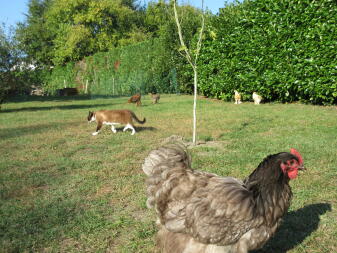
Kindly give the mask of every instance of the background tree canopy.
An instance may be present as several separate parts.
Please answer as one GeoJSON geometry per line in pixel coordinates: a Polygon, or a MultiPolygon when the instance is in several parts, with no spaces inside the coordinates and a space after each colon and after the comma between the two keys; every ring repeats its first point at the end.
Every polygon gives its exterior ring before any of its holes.
{"type": "Polygon", "coordinates": [[[0,108],[1,110],[1,105],[9,95],[20,94],[27,92],[30,83],[33,82],[33,79],[37,78],[36,72],[31,71],[28,67],[23,60],[23,53],[18,48],[17,42],[13,36],[12,32],[6,35],[4,31],[4,27],[0,26],[0,108]]]}
{"type": "Polygon", "coordinates": [[[147,34],[143,30],[143,10],[135,5],[135,1],[115,0],[117,1],[103,0],[31,0],[29,3],[29,10],[26,24],[20,24],[17,30],[22,47],[30,57],[39,63],[44,64],[62,65],[67,62],[80,60],[85,56],[91,55],[97,52],[106,51],[115,47],[134,43],[145,39],[147,34]]]}

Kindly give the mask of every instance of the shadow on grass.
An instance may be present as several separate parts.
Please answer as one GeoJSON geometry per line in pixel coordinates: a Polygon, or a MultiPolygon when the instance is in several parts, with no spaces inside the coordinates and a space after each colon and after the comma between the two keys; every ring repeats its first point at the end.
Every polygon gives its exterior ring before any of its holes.
{"type": "Polygon", "coordinates": [[[122,96],[102,95],[86,95],[66,96],[39,96],[28,96],[22,95],[24,96],[15,96],[10,98],[5,102],[16,102],[14,103],[23,102],[32,102],[36,101],[47,102],[60,102],[76,100],[77,101],[95,99],[107,99],[124,97],[126,96],[122,96]]]}
{"type": "MultiPolygon", "coordinates": [[[[153,127],[149,127],[137,126],[138,127],[134,127],[136,132],[149,131],[156,131],[157,129],[153,127]]],[[[118,127],[115,129],[119,132],[121,131],[122,133],[124,128],[125,127],[118,127]]],[[[130,132],[132,131],[130,130],[126,130],[130,132]]]]}
{"type": "Polygon", "coordinates": [[[157,129],[153,127],[148,127],[139,126],[135,127],[136,132],[149,131],[156,131],[157,129]]]}
{"type": "Polygon", "coordinates": [[[251,253],[285,253],[300,244],[317,229],[320,221],[320,216],[328,211],[331,211],[331,205],[327,203],[318,203],[309,205],[295,211],[290,212],[284,217],[283,222],[275,234],[262,249],[255,251],[251,251],[251,253]]]}
{"type": "MultiPolygon", "coordinates": [[[[144,131],[157,131],[157,129],[153,127],[146,127],[138,126],[133,128],[135,128],[136,133],[144,131]]],[[[112,133],[109,126],[103,126],[101,130],[101,132],[106,132],[104,133],[112,134],[112,133]]],[[[123,132],[124,126],[120,127],[115,127],[116,130],[118,134],[119,133],[123,132]]],[[[129,129],[125,131],[127,132],[125,133],[130,133],[131,135],[131,130],[129,129]]],[[[95,125],[94,123],[95,127],[94,126],[93,130],[96,129],[96,123],[95,125]]],[[[1,134],[0,136],[1,138],[1,134]]]]}
{"type": "Polygon", "coordinates": [[[74,125],[78,124],[78,121],[74,122],[54,122],[43,124],[33,125],[21,127],[13,128],[7,128],[1,129],[0,134],[0,139],[5,140],[5,139],[16,138],[19,136],[29,135],[34,134],[43,133],[41,132],[57,129],[63,128],[67,126],[74,125]]]}
{"type": "Polygon", "coordinates": [[[0,113],[9,113],[13,112],[30,111],[40,111],[57,109],[62,110],[72,110],[90,108],[94,108],[101,109],[98,107],[104,107],[109,106],[116,105],[118,104],[107,103],[105,104],[97,104],[77,105],[59,105],[51,106],[33,107],[29,107],[10,109],[4,109],[0,111],[0,113]]]}

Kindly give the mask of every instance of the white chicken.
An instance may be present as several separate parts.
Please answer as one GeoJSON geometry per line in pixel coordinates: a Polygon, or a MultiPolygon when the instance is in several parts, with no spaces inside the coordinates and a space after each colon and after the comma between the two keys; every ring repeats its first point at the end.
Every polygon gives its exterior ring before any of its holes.
{"type": "Polygon", "coordinates": [[[255,92],[254,91],[252,97],[254,101],[254,104],[260,104],[260,103],[262,100],[262,96],[259,95],[255,92]]]}
{"type": "Polygon", "coordinates": [[[241,104],[242,103],[241,98],[241,94],[236,90],[234,90],[235,96],[234,94],[235,102],[234,104],[241,104]]]}

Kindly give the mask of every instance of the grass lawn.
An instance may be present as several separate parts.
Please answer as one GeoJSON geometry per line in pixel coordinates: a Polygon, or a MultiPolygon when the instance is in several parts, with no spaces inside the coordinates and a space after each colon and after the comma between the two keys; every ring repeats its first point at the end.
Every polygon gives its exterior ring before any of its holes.
{"type": "MultiPolygon", "coordinates": [[[[167,136],[181,135],[190,141],[192,134],[192,96],[163,95],[158,105],[152,105],[149,97],[145,95],[142,108],[126,102],[127,98],[35,98],[25,101],[16,101],[4,104],[0,117],[0,252],[154,252],[155,212],[145,207],[145,177],[141,169],[142,163],[149,151],[159,146],[167,136]],[[132,109],[140,119],[146,116],[147,122],[143,125],[137,125],[135,136],[120,129],[114,135],[106,125],[98,136],[91,136],[97,124],[88,124],[86,118],[89,110],[100,109],[132,109]]],[[[324,253],[337,252],[337,214],[336,210],[337,194],[337,108],[295,104],[264,104],[256,106],[252,102],[239,105],[200,98],[198,105],[198,139],[208,141],[213,145],[204,145],[191,150],[194,168],[228,176],[243,178],[248,175],[266,155],[296,148],[303,156],[307,171],[291,182],[294,195],[290,209],[277,233],[260,252],[269,253],[301,252],[324,253]]]]}

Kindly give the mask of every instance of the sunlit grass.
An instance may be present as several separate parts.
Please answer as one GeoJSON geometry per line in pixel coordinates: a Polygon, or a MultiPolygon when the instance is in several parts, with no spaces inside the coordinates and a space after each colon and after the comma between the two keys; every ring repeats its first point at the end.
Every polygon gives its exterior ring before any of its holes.
{"type": "MultiPolygon", "coordinates": [[[[4,104],[0,117],[0,252],[153,252],[156,228],[154,211],[146,209],[145,185],[141,165],[148,152],[162,143],[165,138],[174,135],[181,135],[190,141],[192,134],[192,96],[165,95],[158,104],[152,105],[149,97],[145,96],[142,108],[126,103],[127,98],[69,98],[65,99],[41,98],[37,100],[17,101],[4,104]],[[130,131],[122,133],[120,127],[115,135],[107,126],[98,136],[90,136],[97,125],[87,123],[86,117],[89,110],[126,108],[133,110],[139,118],[147,117],[145,125],[137,125],[136,134],[131,136],[130,131]]],[[[308,171],[292,182],[294,197],[290,211],[277,235],[261,252],[333,252],[336,248],[336,240],[337,144],[337,107],[322,107],[298,104],[263,104],[258,106],[248,103],[239,105],[204,99],[198,101],[198,139],[214,144],[192,148],[193,167],[227,176],[245,178],[266,155],[295,148],[303,155],[308,171]]]]}

